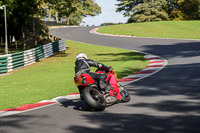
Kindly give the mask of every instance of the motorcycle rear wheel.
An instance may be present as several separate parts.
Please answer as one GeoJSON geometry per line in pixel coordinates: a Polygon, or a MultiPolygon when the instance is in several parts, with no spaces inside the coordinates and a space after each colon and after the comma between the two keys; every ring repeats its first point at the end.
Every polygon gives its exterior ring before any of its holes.
{"type": "Polygon", "coordinates": [[[96,110],[104,110],[106,107],[107,106],[106,101],[104,97],[101,93],[101,92],[94,88],[90,87],[86,87],[85,89],[84,87],[82,94],[83,98],[88,105],[92,108],[96,110]]]}
{"type": "Polygon", "coordinates": [[[118,85],[121,96],[121,101],[124,102],[129,102],[130,100],[130,96],[128,92],[124,87],[119,84],[120,85],[118,85]]]}

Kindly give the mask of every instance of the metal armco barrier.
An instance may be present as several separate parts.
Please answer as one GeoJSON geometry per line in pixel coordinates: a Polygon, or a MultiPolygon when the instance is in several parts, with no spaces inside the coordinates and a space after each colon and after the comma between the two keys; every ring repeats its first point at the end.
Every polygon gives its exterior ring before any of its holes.
{"type": "Polygon", "coordinates": [[[0,74],[1,74],[5,73],[10,72],[18,68],[24,67],[25,66],[30,65],[36,62],[38,62],[42,59],[52,56],[55,53],[59,51],[63,51],[66,50],[65,41],[63,40],[57,40],[57,41],[50,43],[28,50],[21,52],[10,54],[0,56],[0,74]]]}

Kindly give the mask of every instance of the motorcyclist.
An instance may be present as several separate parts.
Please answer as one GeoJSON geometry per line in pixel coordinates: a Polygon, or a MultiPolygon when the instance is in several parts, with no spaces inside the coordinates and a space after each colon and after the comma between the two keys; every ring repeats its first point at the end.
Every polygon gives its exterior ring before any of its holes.
{"type": "Polygon", "coordinates": [[[81,76],[79,75],[84,74],[86,73],[90,75],[93,79],[99,81],[99,85],[101,89],[110,89],[107,86],[105,81],[107,77],[107,75],[103,73],[98,73],[90,72],[90,68],[92,67],[96,67],[102,69],[108,70],[108,71],[112,70],[112,67],[109,67],[101,63],[99,63],[90,59],[87,58],[86,54],[82,53],[80,53],[76,55],[75,70],[75,76],[81,76]]]}

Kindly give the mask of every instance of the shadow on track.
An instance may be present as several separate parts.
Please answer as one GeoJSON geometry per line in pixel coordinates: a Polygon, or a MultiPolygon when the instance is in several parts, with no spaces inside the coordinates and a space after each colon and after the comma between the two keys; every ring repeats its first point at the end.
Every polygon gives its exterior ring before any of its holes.
{"type": "MultiPolygon", "coordinates": [[[[89,107],[83,100],[71,100],[66,102],[60,103],[61,105],[62,106],[66,108],[71,107],[69,106],[73,107],[74,110],[83,111],[87,111],[85,112],[92,111],[93,113],[94,110],[89,107]]],[[[97,112],[99,111],[94,111],[97,112]]]]}
{"type": "Polygon", "coordinates": [[[78,133],[83,131],[88,132],[103,133],[101,132],[108,133],[114,132],[117,133],[121,132],[128,133],[199,133],[200,131],[199,124],[200,126],[200,42],[189,42],[187,43],[177,43],[173,45],[149,45],[143,46],[145,50],[144,51],[152,54],[156,54],[168,59],[169,59],[169,65],[161,71],[152,76],[131,84],[126,86],[132,97],[130,103],[126,105],[126,109],[128,113],[111,113],[107,112],[103,113],[98,113],[91,115],[82,115],[90,123],[94,123],[99,125],[98,127],[76,126],[75,125],[65,129],[70,130],[74,133],[78,133]]]}
{"type": "Polygon", "coordinates": [[[9,133],[13,132],[11,133],[19,132],[19,129],[21,133],[22,132],[29,129],[32,126],[40,126],[40,123],[26,123],[31,119],[46,119],[50,117],[47,115],[39,115],[41,116],[35,115],[24,115],[16,114],[18,115],[14,115],[0,118],[0,133],[9,133]],[[5,130],[8,129],[10,130],[5,130]]]}
{"type": "Polygon", "coordinates": [[[161,56],[167,59],[178,57],[184,57],[182,58],[186,57],[184,58],[195,57],[200,56],[200,41],[193,41],[189,42],[185,42],[172,44],[164,45],[158,45],[160,44],[153,45],[149,45],[141,46],[144,48],[144,52],[150,53],[152,54],[156,54],[161,56]]]}
{"type": "Polygon", "coordinates": [[[192,116],[189,115],[184,117],[179,116],[167,117],[157,117],[149,115],[140,115],[134,114],[136,115],[130,114],[112,114],[106,113],[108,114],[98,114],[90,116],[85,116],[87,120],[91,120],[88,122],[92,123],[99,124],[99,126],[95,128],[93,127],[77,126],[73,126],[68,129],[68,128],[65,130],[69,130],[75,133],[85,132],[90,133],[119,133],[170,133],[181,133],[185,132],[192,133],[199,133],[200,130],[197,128],[195,129],[191,128],[195,126],[198,127],[198,122],[197,124],[199,118],[192,116]],[[187,125],[188,127],[186,128],[180,125],[187,125]]]}

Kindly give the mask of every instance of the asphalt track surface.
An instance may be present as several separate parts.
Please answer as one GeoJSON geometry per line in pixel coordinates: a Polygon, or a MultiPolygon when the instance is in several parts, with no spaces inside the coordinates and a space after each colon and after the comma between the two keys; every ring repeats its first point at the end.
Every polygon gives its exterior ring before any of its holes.
{"type": "MultiPolygon", "coordinates": [[[[128,103],[122,103],[106,108],[106,111],[98,112],[91,111],[83,101],[77,100],[69,101],[62,104],[58,104],[43,108],[19,114],[0,118],[0,133],[78,133],[82,132],[87,133],[108,133],[112,132],[119,133],[200,133],[200,51],[200,41],[194,40],[159,39],[147,38],[131,38],[113,37],[90,34],[91,27],[72,28],[51,29],[51,33],[63,39],[73,40],[92,44],[108,46],[140,51],[158,55],[168,60],[168,65],[161,71],[151,76],[126,86],[131,96],[131,101],[128,103]]],[[[128,53],[121,53],[126,55],[128,53]]]]}

